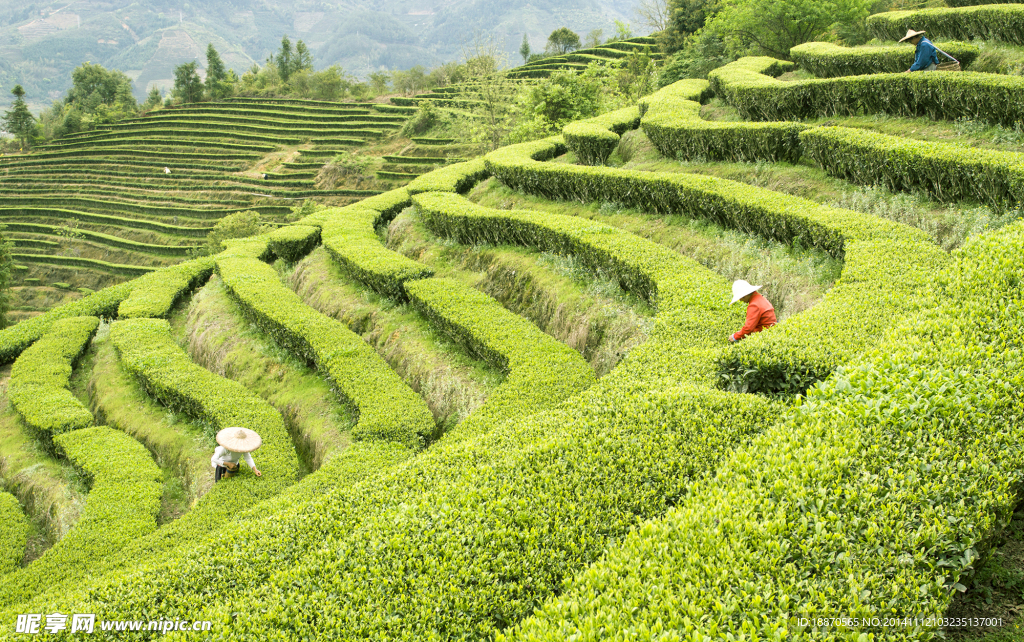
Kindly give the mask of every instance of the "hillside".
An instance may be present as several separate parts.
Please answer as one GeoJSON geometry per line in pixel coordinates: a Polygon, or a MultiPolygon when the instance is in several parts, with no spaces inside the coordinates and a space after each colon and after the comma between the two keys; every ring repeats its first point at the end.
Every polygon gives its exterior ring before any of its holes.
{"type": "MultiPolygon", "coordinates": [[[[173,83],[173,67],[186,61],[199,60],[202,65],[208,41],[218,48],[227,65],[240,74],[276,51],[284,34],[307,43],[319,67],[339,64],[349,73],[361,78],[372,71],[436,65],[462,57],[464,48],[476,38],[489,39],[505,47],[513,59],[525,32],[536,50],[543,49],[549,32],[564,25],[584,35],[594,29],[603,29],[606,37],[614,33],[614,19],[630,21],[633,2],[545,0],[541,2],[497,2],[485,0],[462,0],[446,3],[398,0],[381,3],[336,0],[297,3],[215,2],[169,4],[147,0],[142,2],[74,0],[70,2],[30,2],[0,10],[0,86],[8,88],[21,82],[36,107],[58,98],[70,85],[70,71],[86,61],[125,71],[133,80],[140,100],[153,85],[168,90],[173,83]]],[[[10,103],[6,90],[0,97],[0,107],[10,103]]]]}
{"type": "MultiPolygon", "coordinates": [[[[268,229],[78,298],[0,331],[0,622],[0,640],[16,640],[52,624],[43,613],[93,614],[96,640],[161,639],[172,629],[174,639],[491,640],[503,642],[638,640],[1021,640],[1022,556],[1003,542],[1020,538],[1024,495],[1024,133],[1024,77],[976,72],[858,73],[870,65],[906,66],[911,48],[809,43],[792,50],[798,63],[762,56],[741,57],[698,79],[680,80],[603,114],[569,121],[550,134],[483,152],[448,135],[444,118],[369,162],[358,153],[392,125],[431,110],[470,120],[483,80],[378,105],[241,99],[159,110],[141,119],[57,141],[37,160],[59,163],[68,192],[105,189],[104,198],[181,198],[188,209],[231,209],[219,196],[305,198],[311,171],[301,156],[324,150],[395,183],[370,195],[324,194],[326,206],[285,213],[268,229]],[[254,466],[214,484],[209,460],[221,430],[259,432],[254,466]],[[737,338],[746,314],[732,287],[747,279],[773,304],[778,322],[737,338]],[[180,172],[125,177],[135,145],[151,154],[186,155],[180,194],[165,184],[180,172]],[[96,150],[102,173],[76,165],[83,150],[96,150]],[[243,180],[270,157],[278,164],[266,179],[243,180]],[[202,157],[207,131],[219,158],[202,157]]],[[[652,45],[636,39],[519,68],[499,81],[537,88],[555,71],[652,45]]],[[[1024,43],[1024,5],[1005,4],[985,31],[1024,43]]],[[[33,153],[11,160],[12,190],[49,184],[33,153]]],[[[941,9],[946,20],[929,26],[941,44],[976,7],[941,9]]],[[[866,25],[880,33],[917,18],[901,13],[874,15],[866,25]]],[[[966,65],[976,47],[958,43],[966,65]]]]}

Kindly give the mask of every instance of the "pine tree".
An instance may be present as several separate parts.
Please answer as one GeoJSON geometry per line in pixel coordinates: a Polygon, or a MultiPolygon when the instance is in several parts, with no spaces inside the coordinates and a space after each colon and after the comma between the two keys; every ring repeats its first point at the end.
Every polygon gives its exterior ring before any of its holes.
{"type": "Polygon", "coordinates": [[[162,96],[159,88],[154,85],[148,94],[147,99],[142,108],[144,111],[148,111],[162,104],[162,96]]]}
{"type": "Polygon", "coordinates": [[[6,111],[2,119],[4,129],[21,142],[22,146],[27,146],[35,123],[35,119],[30,112],[24,100],[25,92],[20,84],[15,86],[11,93],[15,96],[15,100],[10,110],[6,111]]]}
{"type": "Polygon", "coordinates": [[[286,35],[282,38],[281,47],[276,59],[280,77],[283,81],[287,81],[291,74],[294,68],[294,55],[290,39],[286,35]]]}
{"type": "Polygon", "coordinates": [[[226,68],[218,53],[210,42],[209,42],[206,54],[207,65],[205,86],[207,98],[212,100],[216,100],[225,96],[228,91],[226,80],[227,76],[226,68]]]}
{"type": "Polygon", "coordinates": [[[292,69],[293,73],[297,71],[312,71],[313,67],[313,58],[311,53],[305,43],[300,39],[296,45],[292,69]]]}
{"type": "Polygon", "coordinates": [[[531,54],[531,49],[527,34],[524,33],[523,39],[520,47],[519,52],[523,59],[524,64],[528,62],[531,54]]]}
{"type": "Polygon", "coordinates": [[[203,90],[203,84],[197,72],[197,65],[195,61],[183,64],[175,68],[175,79],[173,91],[174,95],[180,99],[183,103],[191,103],[201,101],[203,90]]]}

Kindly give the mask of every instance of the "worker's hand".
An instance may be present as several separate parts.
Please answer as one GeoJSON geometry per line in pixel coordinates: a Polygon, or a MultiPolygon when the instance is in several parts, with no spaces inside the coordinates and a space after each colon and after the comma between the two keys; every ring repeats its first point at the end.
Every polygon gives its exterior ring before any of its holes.
{"type": "Polygon", "coordinates": [[[736,341],[736,337],[735,339],[734,335],[730,334],[729,336],[729,340],[731,343],[735,343],[736,341]]]}
{"type": "Polygon", "coordinates": [[[908,70],[906,70],[902,73],[910,73],[911,71],[909,68],[908,70]]]}
{"type": "Polygon", "coordinates": [[[261,477],[261,473],[258,469],[254,468],[253,467],[253,472],[257,477],[261,477]]]}

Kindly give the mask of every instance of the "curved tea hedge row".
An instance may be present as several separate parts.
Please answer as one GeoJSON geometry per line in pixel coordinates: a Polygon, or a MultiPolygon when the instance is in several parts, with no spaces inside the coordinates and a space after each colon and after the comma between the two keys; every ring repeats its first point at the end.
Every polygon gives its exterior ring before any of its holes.
{"type": "Polygon", "coordinates": [[[166,317],[182,295],[193,290],[208,279],[214,268],[214,259],[210,257],[204,257],[152,272],[136,280],[132,292],[118,307],[118,315],[122,318],[166,317]]]}
{"type": "Polygon", "coordinates": [[[558,138],[507,147],[485,157],[489,170],[509,187],[548,198],[588,201],[614,201],[654,213],[669,212],[707,219],[732,228],[789,243],[796,240],[847,260],[840,282],[821,303],[771,330],[745,339],[723,357],[721,367],[724,379],[744,390],[770,392],[799,392],[879,341],[892,322],[926,303],[918,288],[940,267],[947,256],[928,240],[924,232],[869,215],[823,206],[811,201],[714,177],[573,166],[538,162],[563,150],[558,138]]]}
{"type": "Polygon", "coordinates": [[[0,491],[0,577],[18,568],[24,558],[30,530],[30,525],[17,498],[9,493],[0,491]]]}
{"type": "Polygon", "coordinates": [[[563,127],[563,137],[567,146],[576,156],[579,162],[588,165],[603,165],[618,144],[621,134],[639,126],[639,111],[635,106],[622,109],[589,119],[572,123],[563,127]]]}
{"type": "MultiPolygon", "coordinates": [[[[894,73],[906,71],[912,66],[915,58],[915,48],[911,45],[902,45],[847,48],[824,42],[810,42],[793,47],[790,51],[790,56],[802,68],[820,78],[825,78],[883,73],[894,73]]],[[[959,61],[963,67],[968,67],[979,56],[979,49],[976,45],[956,41],[936,43],[937,48],[947,53],[959,61]]],[[[947,62],[946,58],[938,53],[940,62],[947,62]]]]}
{"type": "MultiPolygon", "coordinates": [[[[865,639],[864,629],[802,627],[795,617],[842,613],[851,618],[898,617],[939,618],[1011,517],[1019,492],[1024,462],[1019,444],[1024,423],[1019,338],[1024,326],[1021,255],[1024,250],[1024,224],[1017,224],[968,242],[953,265],[936,277],[940,304],[906,320],[878,349],[813,389],[789,417],[731,455],[712,478],[695,486],[690,496],[660,519],[642,525],[609,551],[607,557],[577,575],[564,594],[546,603],[534,616],[500,639],[530,641],[609,638],[626,631],[663,632],[681,639],[734,638],[865,639]]],[[[887,639],[932,639],[934,626],[912,624],[888,630],[887,639]]]]}
{"type": "Polygon", "coordinates": [[[49,585],[58,585],[70,578],[78,578],[95,568],[106,558],[115,555],[132,542],[156,530],[156,516],[160,508],[163,475],[146,449],[129,436],[106,427],[92,427],[74,430],[53,437],[55,445],[90,481],[90,489],[83,513],[73,528],[57,543],[29,565],[4,576],[0,588],[0,604],[11,605],[22,601],[49,585]]]}
{"type": "Polygon", "coordinates": [[[892,190],[924,190],[937,200],[950,201],[966,198],[975,198],[997,208],[1020,206],[1024,201],[1024,154],[987,150],[940,142],[928,143],[861,130],[837,127],[819,127],[803,131],[799,138],[807,155],[831,175],[857,183],[871,185],[881,184],[892,190]]]}
{"type": "Polygon", "coordinates": [[[220,377],[195,364],[172,339],[168,322],[161,319],[130,319],[113,323],[110,336],[126,371],[133,375],[151,396],[170,408],[181,411],[193,418],[207,421],[218,429],[235,426],[244,426],[257,431],[264,441],[255,458],[264,477],[259,479],[245,473],[237,482],[248,487],[255,498],[270,496],[295,481],[298,473],[298,460],[280,414],[264,400],[235,381],[220,377]]]}
{"type": "Polygon", "coordinates": [[[389,220],[410,202],[407,189],[388,191],[388,201],[379,197],[368,199],[333,212],[326,212],[322,219],[321,237],[324,245],[336,262],[347,270],[354,278],[386,296],[401,299],[405,298],[403,283],[409,280],[426,278],[433,275],[433,270],[425,265],[385,248],[374,230],[389,220]]]}
{"type": "Polygon", "coordinates": [[[464,193],[477,183],[490,175],[482,158],[450,165],[420,176],[415,179],[406,186],[409,194],[415,194],[423,192],[445,192],[464,193]]]}
{"type": "MultiPolygon", "coordinates": [[[[505,381],[492,391],[483,405],[472,413],[453,430],[462,439],[483,434],[511,418],[553,409],[592,385],[596,380],[594,372],[579,353],[544,333],[532,323],[509,311],[489,296],[455,280],[427,278],[406,282],[404,287],[410,300],[432,323],[471,351],[507,374],[505,381]]],[[[451,431],[445,439],[453,440],[451,431]]]]}
{"type": "Polygon", "coordinates": [[[700,101],[708,92],[708,82],[703,80],[682,80],[664,88],[640,100],[641,128],[662,155],[670,158],[689,159],[724,160],[743,162],[758,160],[795,162],[800,158],[801,150],[798,133],[808,127],[800,123],[790,122],[755,123],[751,122],[709,122],[700,117],[700,101]]]}
{"type": "Polygon", "coordinates": [[[436,428],[432,415],[424,402],[361,337],[342,324],[306,306],[294,292],[282,285],[276,271],[259,259],[271,253],[257,242],[234,246],[216,258],[217,271],[229,290],[249,316],[277,342],[312,364],[333,382],[343,400],[352,406],[359,418],[351,434],[358,439],[378,439],[398,442],[414,449],[421,447],[425,440],[434,436],[436,428]]]}
{"type": "Polygon", "coordinates": [[[865,113],[886,113],[898,116],[926,116],[936,119],[970,118],[1010,126],[1024,121],[1024,103],[1018,99],[1024,90],[1024,77],[971,72],[959,73],[881,74],[785,82],[771,77],[792,68],[793,64],[766,57],[747,57],[710,72],[708,77],[715,94],[736,108],[744,118],[755,120],[796,120],[813,117],[865,113]]]}
{"type": "Polygon", "coordinates": [[[15,325],[0,331],[0,363],[8,363],[14,360],[30,345],[49,332],[54,323],[65,318],[81,316],[93,316],[110,317],[116,315],[120,303],[128,297],[135,285],[133,281],[109,287],[72,302],[60,306],[38,316],[22,321],[15,325]]]}
{"type": "Polygon", "coordinates": [[[52,438],[61,433],[87,427],[93,424],[93,415],[68,388],[73,366],[84,351],[99,325],[99,319],[91,316],[66,318],[55,322],[43,336],[19,356],[12,368],[8,391],[9,400],[26,425],[33,429],[44,443],[49,444],[52,438]]]}
{"type": "MultiPolygon", "coordinates": [[[[958,6],[954,8],[940,8],[894,11],[872,15],[867,18],[866,24],[869,31],[873,36],[882,40],[898,40],[904,36],[907,29],[924,30],[934,37],[951,38],[961,40],[980,39],[1006,42],[1024,46],[1024,4],[983,4],[979,6],[958,6]]],[[[954,0],[958,5],[966,3],[954,0]]]]}

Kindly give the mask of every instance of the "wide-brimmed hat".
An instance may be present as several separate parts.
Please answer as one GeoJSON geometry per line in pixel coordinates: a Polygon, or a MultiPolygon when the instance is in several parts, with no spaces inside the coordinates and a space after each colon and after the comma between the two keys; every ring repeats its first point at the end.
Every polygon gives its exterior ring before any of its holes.
{"type": "Polygon", "coordinates": [[[218,444],[231,451],[244,453],[253,451],[259,448],[262,443],[262,439],[255,431],[241,427],[228,427],[218,432],[216,436],[216,440],[218,444]]]}
{"type": "Polygon", "coordinates": [[[731,304],[735,303],[745,296],[757,291],[763,286],[759,285],[755,286],[744,280],[736,280],[732,286],[732,290],[733,296],[731,304]]]}
{"type": "Polygon", "coordinates": [[[919,35],[924,35],[927,31],[915,31],[912,29],[908,29],[906,36],[898,42],[903,42],[908,40],[919,35]]]}

